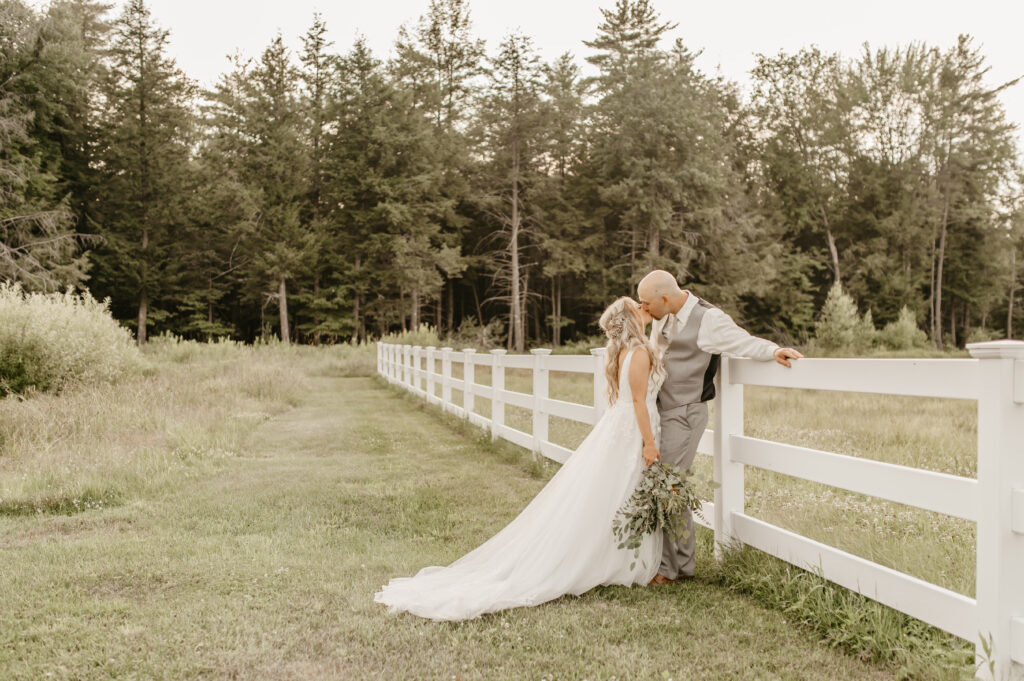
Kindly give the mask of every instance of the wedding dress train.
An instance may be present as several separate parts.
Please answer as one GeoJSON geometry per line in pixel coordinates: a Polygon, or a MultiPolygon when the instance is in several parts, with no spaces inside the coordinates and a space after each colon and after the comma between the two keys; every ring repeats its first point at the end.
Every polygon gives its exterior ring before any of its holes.
{"type": "MultiPolygon", "coordinates": [[[[619,549],[611,527],[617,510],[635,489],[643,470],[642,441],[633,406],[627,371],[635,349],[628,354],[619,371],[619,396],[557,473],[517,517],[484,544],[445,567],[425,567],[412,578],[393,578],[373,598],[393,612],[405,611],[432,620],[465,620],[502,609],[539,604],[567,594],[579,595],[599,585],[647,584],[658,571],[662,549],[662,532],[655,532],[644,538],[636,560],[631,550],[619,549]]],[[[647,383],[646,404],[656,438],[660,427],[655,401],[663,377],[652,374],[647,383]]]]}

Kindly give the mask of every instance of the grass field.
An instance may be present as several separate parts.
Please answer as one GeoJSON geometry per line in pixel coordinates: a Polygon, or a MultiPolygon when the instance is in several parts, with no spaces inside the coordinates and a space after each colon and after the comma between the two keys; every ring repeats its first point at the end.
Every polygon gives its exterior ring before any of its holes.
{"type": "MultiPolygon", "coordinates": [[[[975,402],[966,401],[758,387],[745,388],[745,434],[755,437],[967,477],[976,476],[977,450],[977,408],[975,402]]],[[[746,469],[747,510],[751,515],[966,595],[974,596],[976,549],[974,523],[753,468],[746,469]]],[[[549,392],[552,398],[593,405],[593,382],[589,375],[551,371],[549,392]]],[[[589,430],[588,426],[552,416],[549,427],[551,441],[575,449],[589,430]]],[[[506,370],[506,389],[532,394],[531,374],[525,370],[506,370]]],[[[530,434],[533,419],[527,410],[506,405],[506,424],[530,434]]],[[[711,478],[711,458],[699,455],[694,468],[711,478]]],[[[490,416],[490,400],[476,397],[474,411],[490,416]]],[[[490,386],[490,369],[476,369],[474,381],[490,386]]],[[[453,364],[453,377],[462,378],[462,365],[453,364]]],[[[453,389],[453,402],[462,405],[462,393],[453,389]]]]}
{"type": "MultiPolygon", "coordinates": [[[[433,624],[407,616],[387,616],[371,595],[387,579],[455,559],[498,530],[538,491],[555,467],[503,443],[496,444],[371,378],[346,377],[372,370],[372,353],[338,349],[200,347],[184,343],[153,352],[147,374],[115,386],[4,402],[0,451],[0,679],[675,679],[962,678],[962,650],[922,627],[754,552],[739,553],[720,566],[712,563],[708,534],[701,533],[698,581],[659,589],[608,588],[534,608],[501,613],[463,624],[433,624]],[[842,639],[865,632],[911,653],[890,656],[842,639]]],[[[778,413],[789,413],[788,396],[748,392],[748,429],[803,443],[826,437],[829,410],[812,399],[780,426],[778,413]]],[[[816,492],[749,477],[750,508],[796,524],[816,492]],[[773,510],[787,502],[797,509],[773,510]]],[[[874,405],[862,404],[864,429],[876,439],[864,452],[858,430],[848,431],[849,453],[880,456],[890,435],[869,423],[874,405]]],[[[559,380],[554,392],[586,403],[590,383],[559,380]]],[[[869,501],[869,508],[834,509],[834,517],[856,527],[863,511],[884,508],[869,501]]],[[[970,446],[948,459],[927,458],[939,470],[971,455],[970,446]]],[[[925,433],[900,455],[926,456],[925,433]]],[[[954,418],[963,405],[935,405],[941,417],[954,418]]],[[[569,446],[583,431],[566,428],[558,433],[569,446]]],[[[902,529],[900,517],[884,517],[885,528],[902,529]]]]}

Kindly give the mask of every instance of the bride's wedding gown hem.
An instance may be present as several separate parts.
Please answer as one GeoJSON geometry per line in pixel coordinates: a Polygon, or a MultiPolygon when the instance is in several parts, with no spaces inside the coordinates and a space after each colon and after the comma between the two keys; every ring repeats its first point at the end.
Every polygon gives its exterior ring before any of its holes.
{"type": "MultiPolygon", "coordinates": [[[[619,370],[619,396],[550,481],[514,520],[483,544],[446,567],[426,567],[410,578],[394,578],[375,595],[374,600],[387,606],[390,612],[405,612],[438,621],[464,620],[508,608],[536,605],[568,594],[579,595],[599,585],[646,585],[658,571],[662,547],[662,532],[655,532],[645,538],[636,559],[632,550],[620,549],[612,530],[613,517],[635,488],[644,469],[642,441],[633,406],[627,371],[634,351],[631,350],[619,370]]],[[[655,401],[663,377],[651,373],[646,390],[646,404],[656,438],[660,426],[655,401]]]]}

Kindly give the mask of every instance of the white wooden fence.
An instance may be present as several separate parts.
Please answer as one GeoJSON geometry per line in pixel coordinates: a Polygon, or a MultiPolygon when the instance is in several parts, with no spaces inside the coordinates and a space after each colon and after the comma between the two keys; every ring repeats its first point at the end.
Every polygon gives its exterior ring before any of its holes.
{"type": "MultiPolygon", "coordinates": [[[[981,666],[978,678],[1024,680],[1024,341],[997,341],[967,346],[973,359],[801,359],[790,369],[746,359],[724,358],[718,378],[714,430],[706,432],[698,451],[714,457],[714,477],[720,486],[704,508],[719,551],[739,541],[796,565],[821,573],[825,578],[974,643],[981,660],[994,661],[994,676],[988,663],[981,666]],[[743,434],[743,385],[753,385],[973,400],[978,404],[978,478],[966,478],[753,438],[743,434]],[[744,470],[747,465],[975,522],[977,526],[976,599],[968,597],[746,515],[744,505],[744,470]],[[993,652],[984,656],[982,638],[993,652]]],[[[592,356],[551,356],[549,350],[535,350],[529,355],[508,355],[503,349],[480,355],[471,350],[378,344],[378,372],[389,380],[508,440],[562,463],[572,452],[548,440],[548,418],[556,416],[587,424],[595,423],[606,405],[602,350],[592,350],[592,356]],[[549,371],[574,372],[593,375],[594,407],[549,398],[549,371]],[[505,390],[505,369],[531,369],[533,394],[505,390]],[[532,411],[532,434],[509,427],[504,420],[506,403],[532,411]],[[474,397],[491,399],[491,418],[474,412],[474,397]],[[491,386],[475,383],[477,367],[490,368],[491,386]],[[463,363],[463,379],[452,378],[452,363],[463,363]],[[452,389],[463,392],[462,407],[452,403],[452,389]]]]}

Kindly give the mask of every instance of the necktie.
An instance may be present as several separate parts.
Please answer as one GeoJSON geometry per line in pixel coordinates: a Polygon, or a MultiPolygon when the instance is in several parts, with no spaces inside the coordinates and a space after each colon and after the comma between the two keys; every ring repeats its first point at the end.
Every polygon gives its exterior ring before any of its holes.
{"type": "Polygon", "coordinates": [[[662,334],[666,342],[670,341],[671,339],[674,323],[677,317],[673,314],[668,315],[665,323],[662,328],[662,334]]]}

